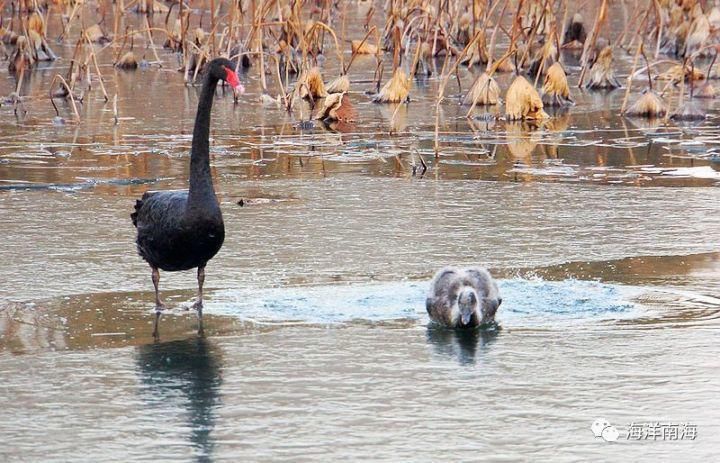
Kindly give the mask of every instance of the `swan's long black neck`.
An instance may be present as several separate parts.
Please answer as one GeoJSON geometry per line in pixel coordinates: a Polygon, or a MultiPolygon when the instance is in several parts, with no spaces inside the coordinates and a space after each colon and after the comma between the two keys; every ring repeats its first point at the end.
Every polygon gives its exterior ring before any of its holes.
{"type": "Polygon", "coordinates": [[[213,185],[209,159],[209,146],[210,124],[212,106],[218,79],[212,75],[208,68],[201,92],[196,115],[191,150],[189,196],[188,200],[189,206],[202,204],[204,205],[217,203],[213,185]]]}

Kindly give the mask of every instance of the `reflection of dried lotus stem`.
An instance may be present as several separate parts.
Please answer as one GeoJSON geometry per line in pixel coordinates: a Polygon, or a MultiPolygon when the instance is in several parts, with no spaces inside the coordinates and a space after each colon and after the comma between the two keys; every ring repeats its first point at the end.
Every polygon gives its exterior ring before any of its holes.
{"type": "Polygon", "coordinates": [[[556,62],[548,69],[546,75],[542,91],[543,95],[542,100],[545,105],[562,107],[571,105],[574,103],[570,95],[569,87],[564,69],[560,63],[556,62]]]}
{"type": "Polygon", "coordinates": [[[374,102],[383,103],[398,103],[408,101],[411,83],[410,77],[409,79],[403,70],[398,68],[391,79],[385,84],[377,95],[373,99],[374,102]]]}
{"type": "Polygon", "coordinates": [[[343,75],[338,77],[331,82],[326,86],[326,91],[331,94],[341,93],[345,93],[349,91],[350,87],[350,81],[348,75],[343,75]]]}
{"type": "Polygon", "coordinates": [[[118,97],[117,93],[116,93],[113,98],[113,110],[114,124],[117,125],[119,124],[119,115],[117,103],[118,99],[118,97]]]}
{"type": "Polygon", "coordinates": [[[356,120],[357,114],[356,110],[352,105],[347,94],[343,93],[335,93],[337,94],[332,94],[325,98],[323,106],[319,111],[316,117],[319,120],[331,121],[352,122],[356,120]]]}
{"type": "Polygon", "coordinates": [[[543,103],[536,89],[522,76],[518,76],[507,91],[505,100],[506,112],[506,119],[511,120],[536,119],[544,119],[550,117],[543,111],[543,103]]]}
{"type": "Polygon", "coordinates": [[[495,105],[499,103],[500,88],[494,78],[483,72],[475,81],[469,90],[463,101],[462,105],[469,105],[473,106],[480,105],[495,105]]]}
{"type": "Polygon", "coordinates": [[[651,90],[646,90],[640,98],[627,110],[627,114],[630,116],[650,118],[663,118],[667,113],[667,108],[661,97],[651,90]]]}
{"type": "Polygon", "coordinates": [[[612,89],[619,88],[621,85],[615,76],[612,66],[613,54],[611,46],[605,46],[600,52],[595,62],[590,70],[590,75],[585,87],[589,89],[612,89]]]}
{"type": "Polygon", "coordinates": [[[322,98],[328,95],[319,68],[313,67],[299,78],[296,86],[298,89],[300,97],[306,99],[310,98],[315,99],[322,98]]]}
{"type": "Polygon", "coordinates": [[[132,51],[128,51],[121,57],[115,65],[117,68],[124,69],[137,69],[138,65],[138,62],[135,55],[132,51]]]}
{"type": "Polygon", "coordinates": [[[359,54],[364,54],[377,55],[379,52],[378,47],[365,41],[359,40],[353,40],[351,43],[351,47],[352,53],[359,54]]]}

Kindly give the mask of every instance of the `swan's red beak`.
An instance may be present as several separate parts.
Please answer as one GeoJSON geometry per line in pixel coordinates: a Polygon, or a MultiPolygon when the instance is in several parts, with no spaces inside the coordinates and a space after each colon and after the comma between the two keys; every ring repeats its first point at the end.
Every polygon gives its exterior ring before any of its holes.
{"type": "Polygon", "coordinates": [[[241,94],[245,92],[245,89],[241,83],[237,75],[234,71],[229,68],[225,67],[226,76],[225,80],[237,93],[241,94]]]}

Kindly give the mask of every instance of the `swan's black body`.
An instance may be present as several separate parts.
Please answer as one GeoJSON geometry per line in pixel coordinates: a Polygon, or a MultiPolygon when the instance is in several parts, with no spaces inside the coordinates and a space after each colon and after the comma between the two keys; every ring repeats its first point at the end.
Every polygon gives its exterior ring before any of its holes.
{"type": "Polygon", "coordinates": [[[219,58],[210,62],[202,88],[196,116],[191,150],[189,190],[147,192],[136,202],[135,211],[131,216],[133,223],[137,228],[137,248],[139,255],[152,267],[158,313],[164,307],[158,296],[159,270],[178,271],[198,268],[199,294],[195,305],[201,318],[202,311],[202,286],[204,278],[204,268],[209,260],[215,256],[222,246],[225,234],[222,213],[214,191],[209,161],[209,137],[210,117],[214,95],[219,79],[227,80],[237,88],[242,87],[232,69],[232,63],[225,59],[219,58]]]}
{"type": "Polygon", "coordinates": [[[194,206],[189,200],[190,194],[186,191],[163,191],[159,192],[148,192],[136,203],[137,217],[137,252],[153,267],[166,271],[182,271],[205,266],[209,260],[213,258],[220,249],[224,240],[224,225],[221,211],[215,198],[203,206],[194,206]]]}

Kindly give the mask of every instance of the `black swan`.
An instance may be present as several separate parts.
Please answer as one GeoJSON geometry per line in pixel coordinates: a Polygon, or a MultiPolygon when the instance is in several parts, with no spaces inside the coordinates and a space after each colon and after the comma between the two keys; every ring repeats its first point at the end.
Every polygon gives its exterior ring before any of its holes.
{"type": "Polygon", "coordinates": [[[158,322],[161,312],[165,307],[159,296],[159,269],[166,271],[179,271],[197,268],[198,297],[193,306],[198,312],[199,329],[202,333],[202,320],[204,271],[207,263],[220,249],[224,240],[224,225],[221,210],[215,194],[209,162],[209,133],[211,109],[218,80],[224,80],[240,93],[244,91],[231,61],[219,57],[208,64],[199,100],[194,127],[190,161],[189,190],[163,191],[150,191],[145,193],[141,200],[136,200],[135,211],[131,216],[133,224],[137,229],[137,249],[140,256],[150,265],[155,292],[156,314],[152,336],[158,337],[158,322]]]}
{"type": "Polygon", "coordinates": [[[471,267],[464,269],[445,267],[436,273],[431,283],[430,292],[426,301],[426,308],[432,321],[452,328],[465,327],[475,327],[493,323],[496,312],[502,301],[497,285],[487,270],[479,267],[471,267]]]}

